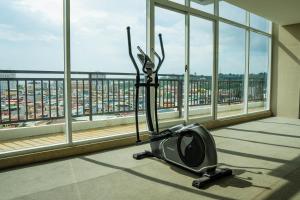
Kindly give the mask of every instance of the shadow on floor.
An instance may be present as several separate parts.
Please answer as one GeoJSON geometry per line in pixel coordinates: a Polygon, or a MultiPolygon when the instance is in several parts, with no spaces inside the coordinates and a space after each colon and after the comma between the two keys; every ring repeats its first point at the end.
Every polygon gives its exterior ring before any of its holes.
{"type": "Polygon", "coordinates": [[[249,169],[264,170],[269,170],[269,171],[273,170],[273,169],[258,167],[253,167],[243,166],[231,165],[224,163],[220,163],[217,165],[222,166],[230,167],[235,168],[236,168],[240,169],[239,168],[249,169]]]}
{"type": "Polygon", "coordinates": [[[300,138],[300,136],[295,135],[283,134],[270,132],[264,131],[251,130],[245,129],[234,128],[226,127],[228,128],[223,128],[223,129],[235,131],[246,132],[258,133],[263,134],[275,136],[280,136],[287,137],[296,138],[300,138]]]}
{"type": "Polygon", "coordinates": [[[268,195],[265,199],[271,200],[275,199],[276,200],[286,199],[290,199],[293,197],[296,199],[300,199],[300,186],[299,188],[300,182],[300,155],[292,160],[291,161],[295,167],[292,171],[291,169],[291,165],[289,164],[285,164],[274,170],[269,173],[270,175],[282,178],[286,180],[287,182],[283,185],[275,189],[275,191],[268,195]],[[297,197],[294,196],[297,195],[297,197]]]}
{"type": "Polygon", "coordinates": [[[277,144],[263,142],[251,140],[242,139],[238,138],[223,136],[218,135],[214,135],[214,137],[229,139],[241,141],[254,143],[259,144],[274,146],[281,147],[296,149],[300,149],[299,147],[290,146],[277,144]]]}
{"type": "MultiPolygon", "coordinates": [[[[254,185],[250,182],[252,179],[251,177],[243,178],[238,176],[246,172],[257,174],[264,174],[261,172],[254,172],[241,169],[233,169],[232,167],[233,172],[233,176],[225,177],[213,182],[207,184],[203,189],[206,189],[214,185],[217,185],[224,188],[229,187],[241,188],[254,187],[266,189],[270,189],[272,188],[262,186],[254,185]]],[[[199,179],[199,175],[190,172],[174,165],[170,165],[170,169],[176,172],[177,173],[187,176],[192,177],[195,179],[199,179]]],[[[224,164],[224,166],[230,167],[229,166],[229,165],[224,164]]],[[[162,162],[164,161],[159,161],[162,162]]]]}
{"type": "MultiPolygon", "coordinates": [[[[218,151],[239,156],[260,159],[273,162],[279,162],[284,164],[279,167],[280,168],[273,169],[250,167],[244,167],[229,165],[222,163],[219,164],[222,165],[229,167],[245,168],[252,169],[262,169],[269,170],[271,171],[267,174],[269,175],[281,178],[286,180],[286,184],[283,185],[277,188],[265,197],[263,198],[268,200],[279,199],[289,199],[295,196],[295,195],[299,195],[299,199],[300,199],[300,194],[299,194],[300,190],[299,186],[300,184],[300,155],[295,158],[291,160],[284,160],[276,158],[272,158],[239,152],[238,152],[222,149],[218,149],[218,151]]],[[[238,171],[234,168],[234,172],[237,176],[238,171]]],[[[241,173],[245,173],[245,170],[242,170],[241,173]]],[[[275,187],[274,185],[271,187],[275,187]]],[[[252,186],[255,187],[255,185],[252,186]]]]}
{"type": "Polygon", "coordinates": [[[300,128],[300,125],[298,124],[289,123],[277,122],[263,121],[257,121],[255,122],[262,123],[270,123],[275,124],[286,125],[295,126],[299,126],[300,128]]]}
{"type": "MultiPolygon", "coordinates": [[[[188,187],[157,178],[138,172],[129,168],[122,167],[102,162],[92,159],[85,157],[80,157],[80,159],[99,165],[119,170],[141,178],[161,184],[167,186],[193,193],[198,194],[209,197],[209,198],[218,199],[230,200],[233,198],[229,198],[206,192],[202,191],[198,189],[193,189],[192,186],[188,187]]],[[[250,187],[252,186],[251,182],[244,180],[238,179],[240,180],[234,180],[238,178],[227,177],[222,179],[224,180],[216,181],[212,184],[210,185],[219,185],[223,187],[235,186],[239,187],[243,186],[244,187],[250,187]],[[232,181],[228,181],[228,180],[233,179],[232,181]]],[[[179,172],[183,173],[183,170],[179,172]]],[[[188,173],[186,175],[192,175],[188,173]]],[[[208,186],[206,188],[210,186],[208,184],[208,186]]],[[[178,167],[177,170],[179,169],[178,167]]]]}
{"type": "Polygon", "coordinates": [[[217,151],[220,152],[228,154],[230,154],[238,156],[252,158],[262,160],[273,162],[282,163],[290,163],[293,161],[281,159],[279,158],[269,157],[258,155],[252,154],[241,152],[235,151],[219,148],[217,148],[217,151]]]}

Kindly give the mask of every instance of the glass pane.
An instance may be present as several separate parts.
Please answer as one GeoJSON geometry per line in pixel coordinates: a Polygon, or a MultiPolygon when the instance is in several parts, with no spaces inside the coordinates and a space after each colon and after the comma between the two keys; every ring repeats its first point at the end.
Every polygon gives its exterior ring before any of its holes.
{"type": "Polygon", "coordinates": [[[246,11],[243,9],[235,6],[231,4],[226,2],[227,1],[220,1],[219,4],[219,16],[225,18],[242,24],[246,24],[246,11]]]}
{"type": "MultiPolygon", "coordinates": [[[[72,92],[73,134],[74,140],[80,140],[104,137],[135,132],[134,120],[135,96],[135,70],[128,54],[128,48],[126,27],[131,26],[131,31],[133,54],[135,57],[137,52],[136,46],[139,45],[145,50],[146,44],[146,1],[138,0],[132,0],[124,1],[112,0],[103,2],[96,0],[72,0],[71,5],[71,19],[72,87],[72,92]],[[89,121],[97,121],[97,123],[89,123],[89,121]],[[89,129],[97,127],[97,131],[89,129]]],[[[144,114],[143,90],[141,89],[139,98],[140,102],[138,106],[140,110],[140,115],[144,114]]],[[[144,116],[141,116],[141,130],[146,129],[144,116]]]]}
{"type": "Polygon", "coordinates": [[[264,18],[251,13],[250,16],[250,26],[259,30],[270,33],[270,28],[271,24],[269,20],[267,20],[264,18]]]}
{"type": "Polygon", "coordinates": [[[212,80],[213,58],[213,22],[203,19],[196,17],[191,16],[190,21],[190,85],[189,104],[190,108],[189,111],[189,115],[196,117],[211,116],[211,111],[212,105],[211,101],[212,93],[212,80]]]}
{"type": "Polygon", "coordinates": [[[159,119],[167,119],[181,117],[181,115],[183,104],[183,78],[185,62],[185,16],[182,14],[160,8],[155,8],[155,46],[156,50],[160,55],[160,48],[159,41],[157,35],[161,32],[163,38],[165,53],[166,57],[164,62],[159,73],[159,85],[160,83],[158,94],[159,119]]]}
{"type": "Polygon", "coordinates": [[[218,117],[224,117],[236,115],[244,113],[244,100],[243,96],[244,92],[244,84],[245,62],[245,30],[234,26],[223,23],[220,23],[219,42],[219,65],[218,86],[219,90],[218,109],[218,117]]]}
{"type": "Polygon", "coordinates": [[[191,4],[190,2],[192,8],[195,8],[205,12],[213,14],[214,12],[214,0],[191,0],[191,4]]]}
{"type": "Polygon", "coordinates": [[[61,0],[45,1],[37,1],[25,0],[21,1],[3,0],[0,3],[1,14],[0,19],[0,58],[1,62],[0,67],[0,153],[56,144],[65,142],[63,131],[64,131],[64,100],[63,75],[64,71],[63,34],[63,3],[61,0]],[[1,70],[11,70],[9,74],[1,70]],[[44,71],[58,71],[51,73],[44,71]],[[57,128],[53,128],[54,123],[57,128]]]}
{"type": "Polygon", "coordinates": [[[250,64],[249,72],[248,105],[248,112],[252,112],[264,110],[270,109],[268,107],[268,99],[267,94],[268,84],[267,79],[268,81],[269,65],[269,50],[270,52],[269,46],[271,41],[269,37],[252,32],[250,34],[250,56],[249,60],[250,64]]]}

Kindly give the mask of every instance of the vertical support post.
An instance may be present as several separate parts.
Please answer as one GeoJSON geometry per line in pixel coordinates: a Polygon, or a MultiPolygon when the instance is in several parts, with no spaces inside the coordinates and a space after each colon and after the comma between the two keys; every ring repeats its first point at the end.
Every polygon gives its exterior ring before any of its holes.
{"type": "Polygon", "coordinates": [[[92,121],[93,120],[92,113],[93,115],[92,110],[92,75],[93,74],[89,73],[89,121],[92,121]]]}
{"type": "MultiPolygon", "coordinates": [[[[217,119],[218,107],[218,100],[219,96],[218,87],[218,78],[219,58],[219,20],[215,20],[214,23],[214,31],[213,29],[214,35],[214,51],[213,56],[214,54],[213,65],[212,84],[212,93],[211,97],[212,105],[212,116],[215,121],[217,119]]],[[[216,16],[219,16],[219,1],[217,0],[215,0],[214,8],[214,12],[216,16]]]]}
{"type": "Polygon", "coordinates": [[[8,101],[8,110],[9,118],[9,122],[11,122],[11,101],[10,86],[10,80],[7,80],[7,87],[8,101]]]}
{"type": "Polygon", "coordinates": [[[79,96],[78,89],[78,80],[76,80],[76,113],[78,117],[79,113],[79,97],[78,94],[79,96]]]}
{"type": "Polygon", "coordinates": [[[44,91],[43,84],[43,80],[41,80],[41,102],[42,116],[42,120],[44,117],[44,92],[43,89],[44,91]]]}
{"type": "Polygon", "coordinates": [[[178,107],[177,109],[179,113],[179,118],[183,117],[182,116],[182,112],[183,100],[183,94],[182,96],[183,90],[183,82],[178,75],[179,80],[178,81],[178,88],[177,101],[178,103],[177,107],[178,107]]]}
{"type": "Polygon", "coordinates": [[[65,100],[65,113],[65,132],[66,142],[69,144],[73,143],[72,142],[72,107],[71,102],[72,104],[71,97],[71,62],[70,33],[70,0],[64,0],[63,3],[63,18],[64,24],[63,22],[64,28],[64,74],[65,100]]]}
{"type": "MultiPolygon", "coordinates": [[[[190,16],[188,12],[186,15],[185,13],[185,64],[184,71],[185,71],[184,80],[184,120],[186,124],[189,122],[189,97],[190,79],[190,16]]],[[[190,7],[190,0],[185,0],[185,5],[188,7],[190,7]]]]}
{"type": "MultiPolygon", "coordinates": [[[[20,104],[19,95],[19,82],[17,79],[16,84],[17,89],[16,87],[17,91],[17,120],[20,121],[20,109],[19,102],[20,104]]],[[[0,99],[1,101],[1,96],[0,99]]],[[[1,104],[0,106],[1,108],[1,104]]]]}
{"type": "MultiPolygon", "coordinates": [[[[246,29],[245,36],[245,66],[244,83],[244,114],[247,114],[248,112],[248,108],[249,86],[249,76],[250,58],[250,29],[246,29]]],[[[248,12],[246,12],[246,25],[249,26],[250,26],[250,13],[248,12]]]]}
{"type": "Polygon", "coordinates": [[[49,79],[48,83],[48,87],[49,101],[49,119],[53,118],[51,116],[51,109],[52,111],[51,106],[51,82],[49,79]]]}
{"type": "MultiPolygon", "coordinates": [[[[272,55],[273,49],[272,47],[273,39],[274,38],[270,37],[270,41],[268,45],[269,49],[268,47],[269,52],[268,57],[269,55],[268,62],[268,68],[267,83],[266,100],[267,98],[266,102],[266,106],[265,109],[268,110],[272,109],[271,108],[271,81],[272,65],[272,55]]],[[[273,24],[271,22],[270,27],[271,31],[272,29],[273,24]]],[[[299,113],[299,119],[300,117],[300,111],[299,113]]]]}
{"type": "Polygon", "coordinates": [[[1,82],[2,82],[0,79],[0,123],[2,123],[2,89],[1,84],[2,86],[1,82]]]}
{"type": "MultiPolygon", "coordinates": [[[[154,0],[147,0],[147,4],[146,6],[147,12],[146,25],[147,23],[146,38],[146,49],[147,53],[153,61],[155,59],[154,56],[153,52],[151,51],[152,47],[154,50],[155,44],[155,7],[154,0]]],[[[154,98],[151,98],[150,100],[151,110],[154,110],[155,107],[154,102],[155,102],[154,98]]],[[[154,94],[155,87],[151,87],[150,92],[150,96],[152,97],[156,96],[154,94]]],[[[155,117],[154,112],[151,112],[152,123],[155,124],[155,117]]],[[[154,81],[155,77],[153,74],[153,79],[154,81]]]]}
{"type": "Polygon", "coordinates": [[[28,92],[27,89],[28,91],[27,84],[27,80],[25,80],[25,104],[26,116],[26,120],[28,120],[28,92]]]}
{"type": "Polygon", "coordinates": [[[33,98],[34,112],[34,118],[36,121],[36,109],[37,111],[36,106],[36,82],[37,81],[33,80],[33,98]]]}

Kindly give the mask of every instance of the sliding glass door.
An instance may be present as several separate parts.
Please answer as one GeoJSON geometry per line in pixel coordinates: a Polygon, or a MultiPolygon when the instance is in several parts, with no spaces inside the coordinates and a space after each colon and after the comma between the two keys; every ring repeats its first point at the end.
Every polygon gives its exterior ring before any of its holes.
{"type": "Polygon", "coordinates": [[[158,101],[159,116],[160,121],[165,120],[176,118],[182,118],[183,104],[183,86],[184,78],[185,56],[185,17],[183,14],[157,7],[155,9],[155,36],[153,36],[155,41],[155,48],[158,53],[161,54],[160,46],[158,36],[159,33],[161,33],[163,38],[164,46],[166,57],[164,62],[159,73],[159,80],[158,97],[157,101],[158,101]]]}
{"type": "Polygon", "coordinates": [[[188,98],[189,106],[189,118],[212,117],[212,97],[213,93],[212,88],[212,82],[214,58],[214,42],[213,21],[208,20],[198,17],[194,16],[190,16],[190,52],[189,83],[189,94],[188,98]]]}

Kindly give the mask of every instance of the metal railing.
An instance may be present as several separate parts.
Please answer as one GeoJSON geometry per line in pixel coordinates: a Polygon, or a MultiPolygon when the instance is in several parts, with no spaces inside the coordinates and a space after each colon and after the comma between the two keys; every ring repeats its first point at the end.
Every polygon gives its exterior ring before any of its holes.
{"type": "MultiPolygon", "coordinates": [[[[62,71],[32,71],[10,70],[0,70],[0,74],[12,74],[15,76],[9,77],[0,77],[0,123],[4,124],[64,118],[64,83],[62,71]]],[[[135,84],[134,73],[114,73],[92,72],[72,72],[72,113],[73,117],[80,117],[87,116],[91,121],[95,115],[119,115],[134,112],[135,84]]],[[[172,108],[181,112],[183,105],[183,75],[178,75],[162,74],[160,77],[160,84],[158,90],[158,107],[162,112],[172,108]]],[[[212,88],[211,77],[194,77],[190,81],[190,88],[188,100],[190,106],[196,106],[211,105],[212,88]]],[[[219,88],[218,104],[231,104],[243,102],[243,80],[229,80],[220,80],[218,84],[219,88]]],[[[262,79],[251,79],[249,82],[249,101],[264,101],[266,97],[266,82],[262,79]]],[[[141,87],[139,108],[142,112],[144,108],[143,96],[144,92],[141,87]]]]}

